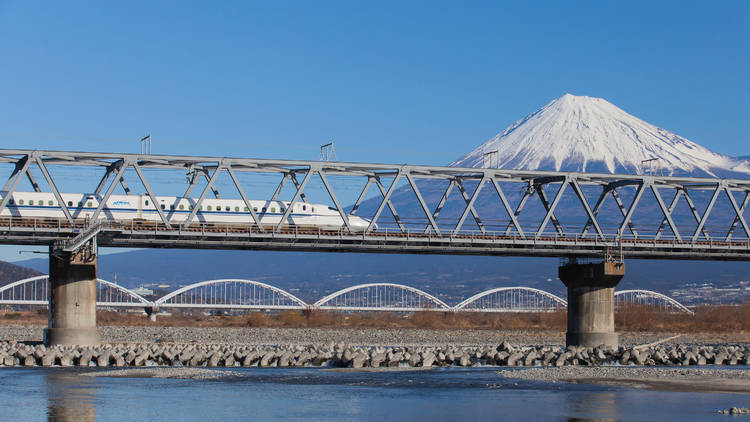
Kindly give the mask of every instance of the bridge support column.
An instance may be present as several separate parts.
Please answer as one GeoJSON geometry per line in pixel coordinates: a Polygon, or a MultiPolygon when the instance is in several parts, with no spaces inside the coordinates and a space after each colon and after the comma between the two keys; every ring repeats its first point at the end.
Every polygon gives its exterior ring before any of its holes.
{"type": "Polygon", "coordinates": [[[49,262],[49,322],[48,327],[45,331],[45,343],[49,345],[59,344],[64,345],[94,345],[100,342],[96,324],[97,260],[95,246],[84,247],[75,252],[66,252],[50,247],[49,262]]]}
{"type": "Polygon", "coordinates": [[[607,261],[599,263],[580,264],[573,261],[559,268],[559,278],[566,285],[568,293],[568,306],[566,344],[578,346],[595,347],[603,344],[615,348],[619,347],[618,336],[614,328],[614,289],[624,275],[625,267],[623,262],[613,262],[607,261]]]}

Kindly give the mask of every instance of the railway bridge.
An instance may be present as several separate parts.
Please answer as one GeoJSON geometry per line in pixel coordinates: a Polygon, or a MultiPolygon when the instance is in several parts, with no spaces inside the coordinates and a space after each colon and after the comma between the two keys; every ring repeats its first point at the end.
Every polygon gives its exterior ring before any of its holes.
{"type": "Polygon", "coordinates": [[[50,314],[47,342],[84,344],[98,342],[95,315],[98,247],[260,249],[266,250],[561,257],[567,259],[557,274],[568,289],[568,343],[581,345],[618,344],[614,326],[614,288],[625,273],[625,258],[728,260],[750,260],[750,231],[744,215],[750,195],[750,180],[510,170],[501,169],[216,157],[1,149],[0,162],[10,174],[0,192],[0,243],[49,246],[50,314]],[[292,212],[315,195],[340,217],[339,228],[297,224],[292,212]],[[154,219],[117,218],[112,201],[116,191],[133,196],[132,185],[154,204],[154,219]],[[261,193],[263,200],[286,201],[273,225],[265,222],[266,209],[256,210],[248,193],[258,195],[257,179],[276,178],[272,192],[261,193]],[[224,210],[232,219],[213,220],[202,212],[228,192],[245,206],[224,210]],[[68,190],[58,188],[73,179],[87,199],[76,204],[63,198],[68,190]],[[48,199],[30,204],[14,200],[24,191],[49,194],[48,199]],[[350,202],[342,201],[354,185],[357,193],[350,202]],[[352,223],[356,217],[368,222],[364,228],[352,223]],[[404,205],[406,195],[414,204],[404,205]]]}

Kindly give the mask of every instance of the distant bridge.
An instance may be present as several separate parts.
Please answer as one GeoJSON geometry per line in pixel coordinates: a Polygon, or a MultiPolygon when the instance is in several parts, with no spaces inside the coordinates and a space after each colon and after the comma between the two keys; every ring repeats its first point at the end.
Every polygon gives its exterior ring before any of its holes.
{"type": "MultiPolygon", "coordinates": [[[[221,279],[204,281],[188,285],[152,301],[145,298],[129,289],[106,280],[97,279],[97,306],[115,308],[144,308],[150,311],[175,308],[245,310],[299,310],[401,312],[437,311],[456,312],[552,312],[565,310],[567,306],[566,300],[546,291],[527,287],[502,287],[481,292],[453,306],[428,293],[413,287],[392,283],[368,283],[345,288],[326,296],[311,304],[307,303],[290,293],[262,282],[242,279],[221,279]]],[[[28,305],[47,306],[49,298],[48,277],[43,275],[17,281],[0,288],[0,305],[28,305]]],[[[689,309],[673,299],[659,293],[643,290],[623,290],[615,293],[616,304],[633,303],[659,307],[667,311],[693,313],[689,309]]]]}

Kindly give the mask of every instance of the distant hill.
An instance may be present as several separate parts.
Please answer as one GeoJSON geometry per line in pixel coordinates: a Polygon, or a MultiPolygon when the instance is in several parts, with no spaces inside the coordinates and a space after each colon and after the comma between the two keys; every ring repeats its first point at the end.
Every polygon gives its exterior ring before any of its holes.
{"type": "MultiPolygon", "coordinates": [[[[44,274],[42,272],[29,268],[2,261],[0,261],[0,286],[3,286],[9,283],[26,278],[44,274]]],[[[46,274],[46,266],[44,272],[46,274]]]]}

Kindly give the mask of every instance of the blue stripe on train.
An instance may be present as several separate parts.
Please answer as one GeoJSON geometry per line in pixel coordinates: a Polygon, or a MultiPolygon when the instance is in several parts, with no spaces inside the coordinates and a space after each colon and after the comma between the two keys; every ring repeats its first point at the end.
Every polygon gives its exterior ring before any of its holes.
{"type": "MultiPolygon", "coordinates": [[[[14,204],[12,205],[8,204],[7,209],[11,208],[48,210],[55,211],[60,210],[60,208],[55,206],[19,205],[14,204]]],[[[238,211],[200,211],[199,209],[198,214],[228,215],[245,215],[249,216],[250,212],[238,211]]],[[[103,211],[120,212],[129,212],[136,213],[139,211],[134,208],[104,208],[103,211]]],[[[90,211],[94,212],[97,208],[82,207],[84,208],[69,207],[69,210],[73,212],[77,211],[84,212],[90,211]]],[[[171,213],[182,213],[189,214],[191,210],[166,210],[165,208],[164,212],[168,214],[171,213]]],[[[320,216],[316,214],[309,214],[293,213],[289,216],[303,217],[320,216]]],[[[283,213],[261,212],[256,212],[256,214],[265,216],[268,215],[274,215],[283,216],[283,213]]],[[[156,209],[150,209],[141,211],[144,213],[157,213],[156,209]]]]}

